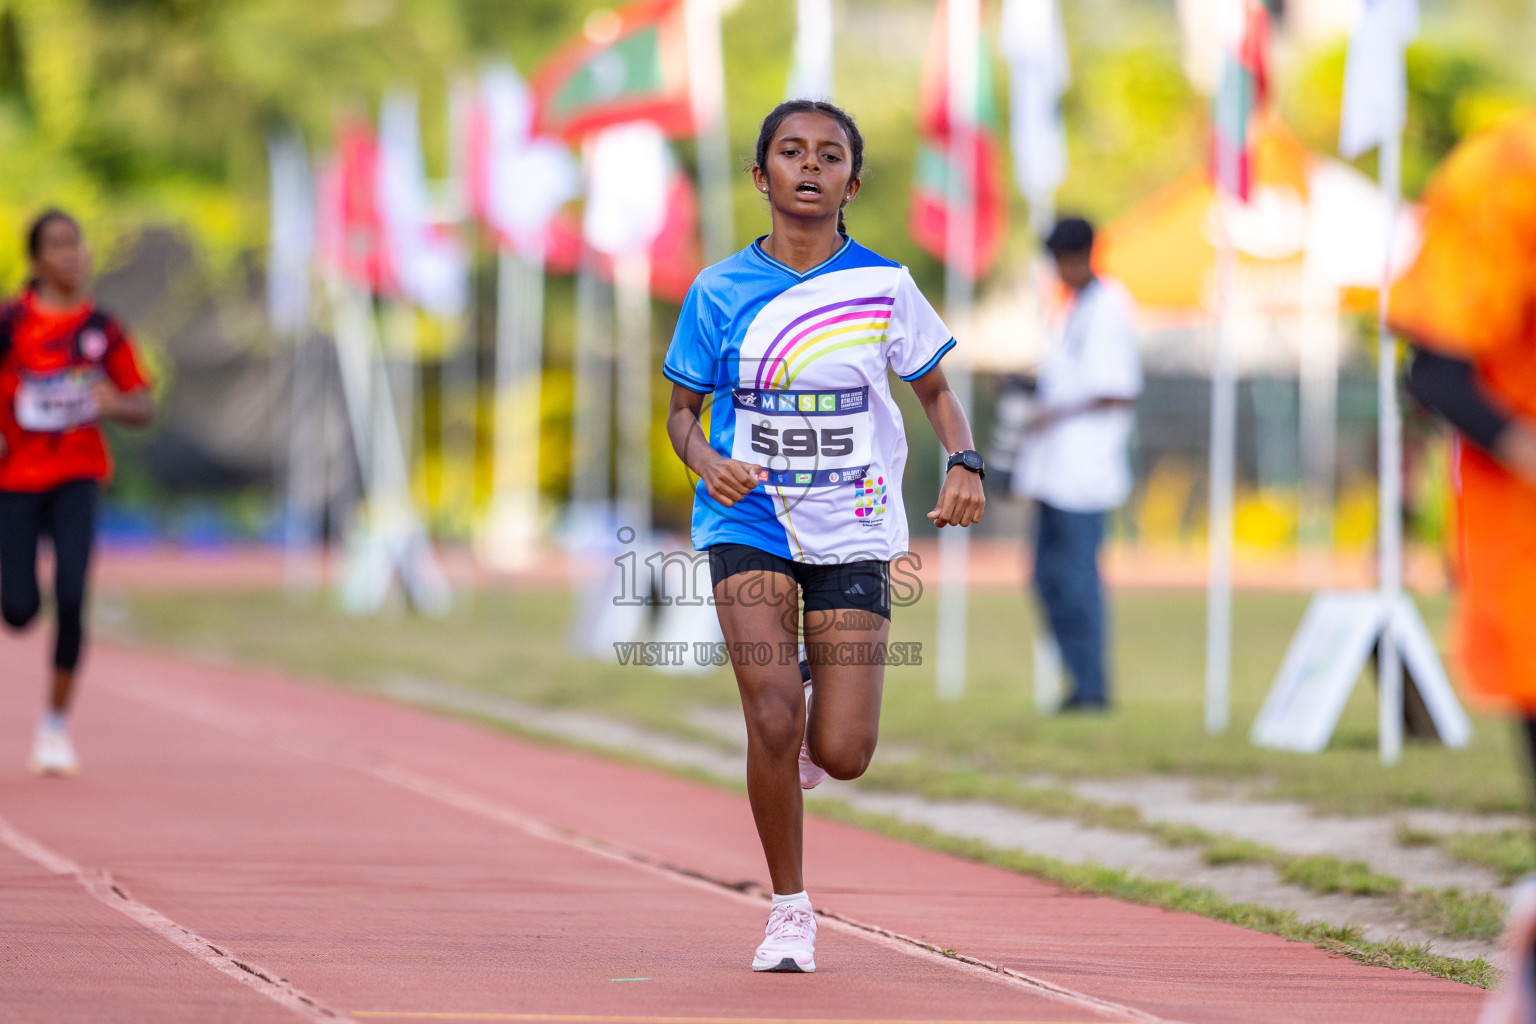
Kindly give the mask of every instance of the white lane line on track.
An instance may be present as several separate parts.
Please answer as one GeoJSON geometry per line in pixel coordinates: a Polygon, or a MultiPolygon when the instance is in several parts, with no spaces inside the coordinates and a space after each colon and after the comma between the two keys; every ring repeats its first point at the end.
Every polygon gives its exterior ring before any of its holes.
{"type": "MultiPolygon", "coordinates": [[[[200,695],[189,701],[186,693],[171,693],[163,688],[114,682],[107,687],[123,696],[294,753],[361,773],[474,815],[505,824],[535,838],[576,848],[674,881],[761,907],[767,896],[751,894],[724,880],[589,836],[558,828],[517,810],[399,766],[382,755],[353,748],[286,727],[260,726],[251,715],[200,695]]],[[[936,962],[1070,1005],[1144,1024],[1183,1024],[1136,1008],[1067,988],[1006,966],[963,955],[946,955],[921,940],[824,910],[816,912],[830,927],[926,962],[936,962]]]]}
{"type": "Polygon", "coordinates": [[[95,899],[169,941],[226,976],[246,986],[307,1020],[335,1024],[354,1020],[347,1014],[328,1008],[272,973],[236,956],[132,897],[105,870],[84,868],[21,832],[0,817],[0,843],[53,874],[73,878],[95,899]]]}
{"type": "Polygon", "coordinates": [[[823,1018],[688,1016],[652,1016],[605,1014],[586,1015],[485,1012],[417,1011],[353,1011],[359,1018],[389,1020],[502,1021],[532,1024],[1102,1024],[1104,1022],[1019,1020],[888,1018],[823,1018]]]}

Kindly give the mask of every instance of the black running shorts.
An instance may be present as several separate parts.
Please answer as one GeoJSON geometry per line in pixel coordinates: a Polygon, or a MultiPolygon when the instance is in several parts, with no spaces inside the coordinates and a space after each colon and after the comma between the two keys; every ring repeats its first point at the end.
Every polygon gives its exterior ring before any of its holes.
{"type": "Polygon", "coordinates": [[[792,577],[801,588],[805,612],[846,608],[863,610],[891,619],[890,570],[888,561],[863,560],[829,564],[801,563],[746,544],[724,543],[708,547],[712,586],[739,573],[767,571],[792,577]]]}

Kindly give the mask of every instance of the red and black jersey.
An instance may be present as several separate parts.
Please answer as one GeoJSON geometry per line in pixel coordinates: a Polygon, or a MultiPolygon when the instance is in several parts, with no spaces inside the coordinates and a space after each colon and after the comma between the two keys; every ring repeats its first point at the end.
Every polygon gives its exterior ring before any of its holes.
{"type": "Polygon", "coordinates": [[[5,443],[0,455],[0,490],[39,492],[76,479],[106,480],[111,474],[111,461],[98,424],[95,389],[104,381],[127,393],[148,385],[131,340],[119,323],[87,301],[62,311],[43,304],[31,290],[0,308],[0,435],[5,443]]]}

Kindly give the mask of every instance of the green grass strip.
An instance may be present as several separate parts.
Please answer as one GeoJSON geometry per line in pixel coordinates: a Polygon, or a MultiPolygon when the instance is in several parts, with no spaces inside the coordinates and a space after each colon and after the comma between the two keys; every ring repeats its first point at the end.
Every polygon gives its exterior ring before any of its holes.
{"type": "MultiPolygon", "coordinates": [[[[1214,833],[1195,826],[1147,822],[1133,806],[1102,804],[1057,787],[1027,785],[968,769],[948,770],[914,761],[877,769],[865,776],[875,789],[913,793],[934,800],[981,799],[1048,816],[1075,820],[1082,825],[1150,835],[1166,845],[1176,847],[1200,846],[1203,861],[1212,866],[1263,864],[1273,868],[1284,883],[1321,895],[1340,894],[1362,897],[1394,897],[1398,909],[1415,924],[1436,935],[1447,938],[1496,939],[1502,927],[1503,905],[1487,894],[1469,894],[1457,889],[1417,889],[1411,892],[1401,879],[1374,871],[1364,861],[1347,861],[1329,854],[1293,855],[1250,840],[1214,833]]],[[[1398,832],[1399,842],[1429,843],[1442,842],[1453,855],[1496,867],[1517,877],[1527,872],[1525,865],[1532,852],[1529,835],[1511,830],[1494,835],[1472,833],[1449,837],[1398,832]]]]}
{"type": "Polygon", "coordinates": [[[1418,889],[1400,899],[1399,907],[1416,924],[1438,934],[1457,935],[1487,941],[1496,940],[1502,932],[1506,909],[1502,902],[1489,893],[1467,893],[1455,888],[1443,890],[1418,889]]]}
{"type": "Polygon", "coordinates": [[[1504,829],[1497,832],[1464,832],[1442,837],[1439,842],[1446,853],[1464,862],[1492,869],[1498,873],[1503,883],[1507,885],[1536,870],[1536,849],[1530,829],[1504,829]]]}
{"type": "Polygon", "coordinates": [[[979,841],[953,837],[925,826],[909,824],[891,816],[861,812],[836,800],[815,800],[806,806],[813,813],[941,852],[1037,878],[1072,892],[1104,896],[1173,911],[1186,912],[1295,941],[1301,941],[1367,965],[1415,971],[1485,989],[1497,986],[1502,973],[1481,956],[1469,961],[1433,953],[1425,943],[1413,944],[1394,939],[1383,942],[1366,941],[1357,926],[1301,920],[1297,912],[1251,903],[1234,903],[1207,889],[1190,887],[1176,882],[1147,880],[1120,870],[1092,864],[1074,865],[1052,858],[1015,851],[1000,850],[979,841]]]}

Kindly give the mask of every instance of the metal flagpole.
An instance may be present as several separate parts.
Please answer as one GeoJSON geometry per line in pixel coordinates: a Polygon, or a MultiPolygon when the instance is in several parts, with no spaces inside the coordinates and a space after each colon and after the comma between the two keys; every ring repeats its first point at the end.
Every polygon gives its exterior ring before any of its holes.
{"type": "Polygon", "coordinates": [[[712,263],[723,259],[735,250],[735,241],[730,144],[725,108],[723,59],[721,49],[720,0],[687,0],[685,9],[690,100],[697,132],[697,153],[700,181],[703,239],[706,261],[712,263]]]}
{"type": "Polygon", "coordinates": [[[1382,764],[1395,764],[1401,755],[1403,722],[1403,673],[1394,625],[1402,590],[1401,483],[1401,436],[1396,379],[1397,343],[1386,322],[1391,276],[1391,238],[1401,199],[1401,132],[1393,132],[1379,148],[1379,181],[1388,201],[1389,220],[1388,241],[1378,302],[1379,508],[1379,590],[1384,612],[1379,644],[1379,753],[1382,764]]]}
{"type": "Polygon", "coordinates": [[[441,356],[438,398],[438,455],[437,513],[452,518],[452,506],[461,499],[469,511],[471,524],[478,520],[475,487],[475,468],[479,459],[479,439],[476,425],[479,388],[479,358],[475,306],[477,300],[472,297],[466,313],[455,322],[450,320],[444,325],[448,331],[459,334],[458,344],[448,348],[441,356]],[[449,468],[463,465],[463,473],[449,468]]]}
{"type": "MultiPolygon", "coordinates": [[[[1214,329],[1210,442],[1207,626],[1205,723],[1208,733],[1218,734],[1226,730],[1229,720],[1233,529],[1233,496],[1235,481],[1236,413],[1236,382],[1231,340],[1231,308],[1236,272],[1236,256],[1223,209],[1220,244],[1218,248],[1217,312],[1214,329]]],[[[1217,201],[1224,204],[1218,184],[1217,201]]]]}
{"type": "Polygon", "coordinates": [[[616,359],[618,436],[621,452],[617,468],[620,523],[631,527],[642,540],[650,535],[652,520],[650,451],[652,430],[651,393],[651,345],[649,289],[651,267],[648,253],[643,248],[615,259],[615,295],[618,350],[616,359]]]}
{"type": "Polygon", "coordinates": [[[323,437],[324,395],[322,388],[324,369],[319,342],[308,331],[292,336],[288,418],[285,511],[285,589],[291,594],[311,594],[321,583],[319,563],[311,562],[321,535],[325,488],[322,480],[326,456],[323,437]]]}
{"type": "Polygon", "coordinates": [[[610,322],[607,297],[597,272],[597,253],[583,243],[576,285],[576,308],[572,481],[573,510],[579,530],[589,530],[605,519],[609,494],[609,449],[612,400],[610,322]]]}
{"type": "Polygon", "coordinates": [[[379,309],[381,352],[385,375],[393,405],[392,417],[395,421],[404,470],[403,486],[409,490],[417,458],[418,447],[424,440],[425,419],[422,415],[421,356],[418,333],[417,310],[402,299],[382,299],[378,304],[379,309]]]}
{"type": "Polygon", "coordinates": [[[1336,472],[1340,316],[1337,287],[1322,279],[1317,267],[1318,257],[1309,241],[1302,274],[1299,352],[1299,435],[1302,475],[1298,566],[1298,581],[1307,586],[1332,586],[1334,477],[1336,472]]]}
{"type": "MultiPolygon", "coordinates": [[[[969,327],[974,299],[975,283],[971,264],[975,261],[976,215],[974,190],[976,149],[974,136],[979,88],[977,59],[980,31],[979,0],[947,0],[947,57],[950,169],[947,192],[945,306],[951,329],[962,335],[969,327]]],[[[954,700],[964,693],[967,677],[967,639],[969,532],[965,528],[947,527],[939,531],[939,600],[937,630],[937,688],[941,697],[954,700]]],[[[945,367],[949,385],[968,417],[972,402],[972,375],[961,353],[945,367]]]]}
{"type": "MultiPolygon", "coordinates": [[[[1242,148],[1237,144],[1251,128],[1246,88],[1229,69],[1217,87],[1213,129],[1217,134],[1213,196],[1217,206],[1219,240],[1217,251],[1215,314],[1213,327],[1209,477],[1207,633],[1205,676],[1205,724],[1208,734],[1221,734],[1229,725],[1233,532],[1236,431],[1236,377],[1232,347],[1232,307],[1236,285],[1237,260],[1230,222],[1230,204],[1241,201],[1242,148]],[[1233,137],[1222,140],[1224,126],[1233,137]]],[[[1227,0],[1224,13],[1243,19],[1244,0],[1227,0]]]]}
{"type": "Polygon", "coordinates": [[[785,99],[806,98],[833,101],[834,44],[834,21],[831,0],[797,0],[796,34],[791,69],[785,99]]]}
{"type": "Polygon", "coordinates": [[[468,199],[464,187],[467,175],[465,163],[469,93],[461,83],[452,82],[448,91],[449,161],[447,181],[436,205],[436,222],[449,229],[466,248],[464,307],[456,317],[441,317],[447,341],[440,356],[438,401],[437,512],[440,516],[454,506],[454,487],[464,486],[463,499],[471,530],[478,526],[479,512],[475,483],[479,455],[478,410],[480,386],[478,311],[480,296],[474,257],[478,232],[468,216],[468,199]],[[450,471],[449,452],[463,460],[464,476],[450,471]]]}
{"type": "Polygon", "coordinates": [[[311,276],[316,237],[313,179],[303,141],[296,133],[273,135],[268,141],[270,204],[270,231],[267,292],[268,314],[275,340],[291,346],[286,353],[274,347],[270,364],[274,406],[273,471],[284,523],[284,587],[290,594],[309,593],[318,586],[317,566],[308,561],[320,534],[320,511],[325,488],[314,479],[324,472],[324,454],[316,427],[323,413],[311,351],[319,346],[313,336],[311,306],[311,276]],[[288,372],[287,417],[277,413],[282,398],[281,379],[285,365],[288,372]]]}
{"type": "Polygon", "coordinates": [[[372,446],[372,408],[375,400],[373,390],[371,326],[367,321],[366,301],[333,270],[325,275],[342,392],[356,459],[362,492],[365,499],[373,493],[375,463],[372,446]]]}
{"type": "Polygon", "coordinates": [[[524,567],[531,559],[537,534],[543,327],[544,255],[542,245],[536,253],[519,255],[505,248],[498,253],[495,382],[493,425],[492,500],[488,553],[493,563],[506,568],[524,567]]]}
{"type": "MultiPolygon", "coordinates": [[[[1063,676],[1060,648],[1044,608],[1038,602],[1034,605],[1035,623],[1032,647],[1032,685],[1036,712],[1042,715],[1056,714],[1064,700],[1063,676]]],[[[1029,198],[1029,221],[1034,251],[1030,261],[1031,281],[1039,330],[1043,341],[1042,356],[1048,346],[1055,342],[1046,303],[1045,284],[1050,278],[1043,247],[1056,219],[1054,192],[1042,192],[1029,198]]],[[[1027,445],[1032,442],[1026,434],[1020,444],[1027,445]]]]}

